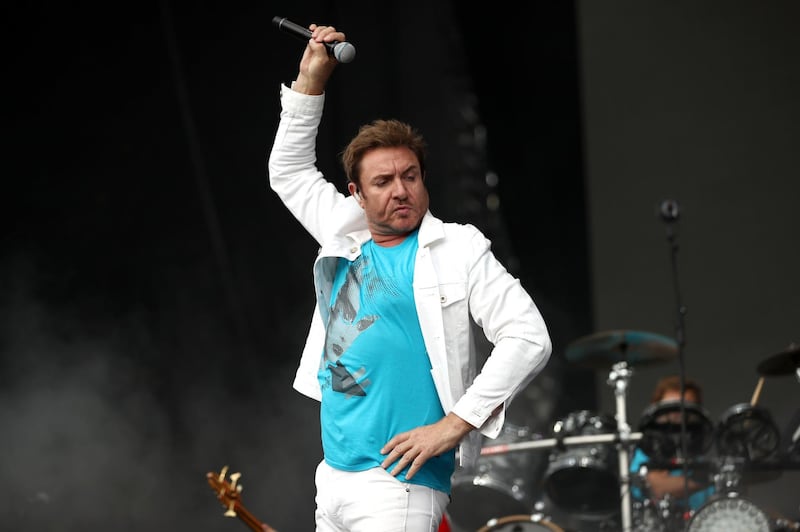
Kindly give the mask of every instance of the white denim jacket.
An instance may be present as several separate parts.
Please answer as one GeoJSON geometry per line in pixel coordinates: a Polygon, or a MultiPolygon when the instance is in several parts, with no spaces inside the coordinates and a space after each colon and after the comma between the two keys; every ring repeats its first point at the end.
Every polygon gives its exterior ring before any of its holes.
{"type": "MultiPolygon", "coordinates": [[[[443,410],[457,415],[480,430],[471,432],[461,443],[458,451],[462,466],[473,466],[480,453],[481,433],[490,438],[498,437],[505,418],[505,410],[513,399],[543,368],[550,357],[551,343],[544,320],[531,297],[491,252],[489,240],[473,225],[445,223],[427,211],[420,226],[413,284],[414,297],[425,344],[432,367],[431,372],[443,410]],[[493,347],[479,374],[471,319],[480,327],[493,347]],[[500,405],[504,406],[495,414],[491,413],[500,405]]],[[[281,91],[282,113],[268,165],[271,187],[291,212],[321,246],[313,269],[317,303],[293,386],[299,392],[317,400],[322,400],[317,375],[321,362],[333,280],[338,258],[354,259],[359,256],[362,244],[371,238],[364,213],[353,197],[344,195],[316,169],[315,143],[324,103],[324,95],[312,96],[298,93],[283,85],[281,91]]]]}

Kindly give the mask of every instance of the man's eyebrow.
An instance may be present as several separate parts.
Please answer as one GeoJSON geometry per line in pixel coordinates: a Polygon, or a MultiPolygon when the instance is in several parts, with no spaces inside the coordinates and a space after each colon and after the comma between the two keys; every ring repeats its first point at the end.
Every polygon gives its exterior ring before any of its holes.
{"type": "MultiPolygon", "coordinates": [[[[394,173],[379,173],[374,175],[367,178],[367,180],[371,181],[377,179],[389,177],[393,177],[394,173]]],[[[402,175],[411,171],[415,171],[419,172],[420,168],[418,164],[411,164],[399,173],[402,175]]]]}

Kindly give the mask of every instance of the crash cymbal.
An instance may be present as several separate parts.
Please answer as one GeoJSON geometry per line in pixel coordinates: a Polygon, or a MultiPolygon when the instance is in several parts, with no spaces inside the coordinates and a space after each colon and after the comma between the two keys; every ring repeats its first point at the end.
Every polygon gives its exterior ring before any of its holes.
{"type": "Polygon", "coordinates": [[[785,351],[775,354],[764,360],[757,366],[758,373],[765,376],[790,375],[795,373],[800,364],[800,344],[791,343],[785,351]]]}
{"type": "Polygon", "coordinates": [[[581,367],[592,369],[608,369],[620,362],[625,362],[632,366],[641,366],[670,361],[678,356],[678,344],[674,339],[664,336],[648,332],[628,330],[611,330],[593,334],[571,342],[567,347],[565,353],[567,360],[581,367]]]}

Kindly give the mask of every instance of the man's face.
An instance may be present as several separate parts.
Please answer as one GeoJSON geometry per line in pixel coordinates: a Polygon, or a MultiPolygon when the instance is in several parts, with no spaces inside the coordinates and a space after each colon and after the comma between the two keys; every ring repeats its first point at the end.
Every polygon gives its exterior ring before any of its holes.
{"type": "MultiPolygon", "coordinates": [[[[406,147],[376,148],[367,153],[361,161],[360,194],[355,196],[365,213],[369,228],[376,243],[386,245],[394,245],[401,242],[407,234],[416,229],[429,207],[429,197],[416,155],[406,147]]],[[[357,192],[355,184],[349,182],[348,187],[351,193],[357,192]]]]}

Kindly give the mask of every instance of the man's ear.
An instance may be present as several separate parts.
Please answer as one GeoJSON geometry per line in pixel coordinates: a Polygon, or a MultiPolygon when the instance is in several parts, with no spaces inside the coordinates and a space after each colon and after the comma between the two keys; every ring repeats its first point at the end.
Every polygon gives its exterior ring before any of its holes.
{"type": "Polygon", "coordinates": [[[351,193],[358,201],[362,201],[362,197],[358,188],[356,184],[352,182],[348,183],[348,189],[351,193]]]}
{"type": "Polygon", "coordinates": [[[358,190],[358,185],[352,182],[351,182],[347,184],[347,188],[354,197],[359,201],[360,201],[364,198],[361,197],[361,192],[362,191],[358,190]]]}

